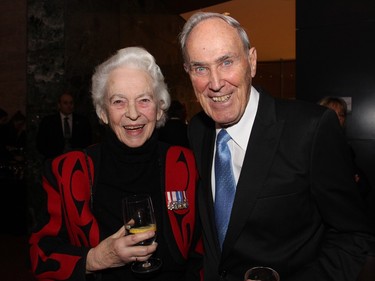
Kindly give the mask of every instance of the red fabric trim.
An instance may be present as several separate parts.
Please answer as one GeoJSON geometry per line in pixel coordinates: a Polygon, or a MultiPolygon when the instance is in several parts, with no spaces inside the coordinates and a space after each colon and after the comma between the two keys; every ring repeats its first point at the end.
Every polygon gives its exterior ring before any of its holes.
{"type": "Polygon", "coordinates": [[[89,246],[93,247],[99,244],[99,229],[98,224],[92,213],[90,206],[90,198],[91,200],[89,175],[88,168],[90,168],[91,174],[94,178],[94,172],[92,160],[88,158],[90,167],[86,166],[86,157],[84,153],[78,152],[64,155],[53,162],[53,172],[59,184],[60,193],[63,203],[62,203],[65,220],[71,243],[76,246],[89,246]],[[87,229],[89,228],[88,234],[86,229],[87,229]]]}
{"type": "Polygon", "coordinates": [[[46,236],[57,236],[57,235],[61,228],[62,222],[60,198],[56,190],[43,178],[43,185],[48,195],[48,210],[51,216],[50,221],[38,232],[31,236],[30,242],[31,246],[30,250],[32,271],[35,272],[38,265],[40,263],[48,262],[48,260],[54,260],[59,261],[60,265],[59,269],[55,272],[49,271],[38,275],[38,280],[49,280],[66,279],[72,274],[72,268],[74,268],[80,257],[71,255],[57,254],[46,255],[43,250],[39,246],[39,240],[46,236]]]}
{"type": "MultiPolygon", "coordinates": [[[[189,207],[185,209],[172,210],[168,210],[168,215],[174,236],[179,249],[183,257],[187,259],[189,250],[192,242],[195,225],[196,212],[195,208],[190,208],[195,205],[195,188],[198,175],[195,164],[195,160],[192,152],[188,149],[177,146],[171,146],[168,151],[166,158],[165,181],[165,192],[178,191],[185,191],[189,207]]],[[[167,204],[168,202],[167,193],[165,193],[167,204]]]]}

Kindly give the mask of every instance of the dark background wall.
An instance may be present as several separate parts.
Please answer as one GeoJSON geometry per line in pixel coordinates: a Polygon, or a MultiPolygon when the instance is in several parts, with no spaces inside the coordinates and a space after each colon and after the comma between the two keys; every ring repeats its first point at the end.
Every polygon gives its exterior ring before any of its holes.
{"type": "Polygon", "coordinates": [[[271,95],[275,97],[286,99],[294,99],[296,94],[295,82],[296,74],[296,64],[295,60],[281,60],[277,61],[258,61],[256,75],[251,83],[256,87],[264,90],[271,95]]]}
{"type": "Polygon", "coordinates": [[[365,173],[372,187],[372,192],[368,198],[370,206],[370,213],[375,216],[375,97],[375,0],[360,0],[356,1],[344,0],[306,0],[297,2],[296,9],[296,23],[297,27],[296,36],[296,98],[314,102],[327,95],[342,97],[351,97],[352,103],[352,111],[347,115],[346,134],[355,152],[357,164],[365,173]]]}
{"type": "Polygon", "coordinates": [[[25,69],[26,63],[26,34],[27,30],[26,25],[26,11],[27,9],[25,0],[2,0],[0,3],[0,83],[0,107],[6,110],[11,117],[16,111],[20,110],[25,114],[26,94],[26,73],[25,69]],[[13,96],[13,100],[9,98],[13,96]]]}

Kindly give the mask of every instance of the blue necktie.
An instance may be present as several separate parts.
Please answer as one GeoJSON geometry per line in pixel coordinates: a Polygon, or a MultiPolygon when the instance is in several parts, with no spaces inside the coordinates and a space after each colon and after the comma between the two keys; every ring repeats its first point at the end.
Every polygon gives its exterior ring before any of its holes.
{"type": "Polygon", "coordinates": [[[230,135],[223,128],[219,133],[217,137],[216,147],[215,162],[215,184],[216,188],[215,193],[215,214],[216,224],[220,245],[222,246],[227,230],[228,224],[230,217],[233,202],[235,193],[235,182],[232,168],[231,159],[231,154],[227,142],[231,139],[230,135]]]}

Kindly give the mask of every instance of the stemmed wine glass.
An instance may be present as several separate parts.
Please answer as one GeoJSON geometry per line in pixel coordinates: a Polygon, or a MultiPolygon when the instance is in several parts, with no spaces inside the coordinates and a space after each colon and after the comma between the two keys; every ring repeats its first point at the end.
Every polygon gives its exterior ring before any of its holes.
{"type": "Polygon", "coordinates": [[[273,269],[269,267],[265,267],[259,266],[257,267],[253,267],[246,271],[244,278],[244,281],[280,281],[280,278],[278,273],[273,269]]]}
{"type": "MultiPolygon", "coordinates": [[[[123,215],[125,227],[129,235],[134,234],[140,233],[151,230],[156,231],[157,230],[156,223],[152,201],[149,195],[142,195],[136,194],[123,198],[122,202],[123,210],[123,215]]],[[[133,272],[138,273],[146,273],[154,271],[160,268],[162,264],[162,260],[155,258],[151,258],[146,261],[142,262],[136,262],[132,264],[131,268],[133,272]]],[[[156,233],[155,236],[149,239],[140,242],[136,245],[149,245],[154,242],[156,238],[156,233]]]]}

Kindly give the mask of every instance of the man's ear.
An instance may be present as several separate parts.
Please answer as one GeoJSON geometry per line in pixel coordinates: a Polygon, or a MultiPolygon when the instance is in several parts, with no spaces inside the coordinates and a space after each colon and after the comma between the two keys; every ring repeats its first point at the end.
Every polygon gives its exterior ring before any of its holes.
{"type": "Polygon", "coordinates": [[[257,52],[255,48],[256,47],[251,47],[249,51],[249,62],[251,69],[251,77],[254,78],[256,74],[257,60],[257,52]]]}

